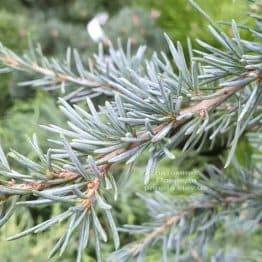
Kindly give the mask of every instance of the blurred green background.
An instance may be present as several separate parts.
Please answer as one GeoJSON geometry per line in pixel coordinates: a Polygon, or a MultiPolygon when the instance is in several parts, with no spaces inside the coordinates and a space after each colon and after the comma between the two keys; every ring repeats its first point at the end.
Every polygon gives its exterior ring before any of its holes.
{"type": "MultiPolygon", "coordinates": [[[[86,29],[86,24],[100,12],[108,12],[109,18],[103,28],[107,37],[114,42],[119,37],[124,44],[130,37],[134,48],[142,44],[147,44],[150,50],[158,51],[167,49],[163,36],[163,32],[167,32],[174,40],[179,41],[185,46],[187,37],[194,39],[198,38],[216,44],[208,32],[206,20],[202,17],[188,4],[187,0],[82,0],[0,0],[0,42],[21,54],[28,51],[30,41],[33,45],[40,43],[46,56],[62,57],[67,47],[71,46],[77,48],[82,55],[84,60],[97,50],[97,44],[91,38],[86,29]]],[[[55,98],[46,93],[18,86],[17,82],[27,78],[23,75],[15,73],[0,75],[0,140],[5,150],[12,148],[33,158],[31,150],[27,143],[26,138],[36,132],[43,148],[47,147],[46,140],[47,136],[46,132],[39,128],[39,124],[54,123],[62,125],[64,116],[57,110],[55,98]]],[[[34,210],[30,213],[22,209],[18,220],[14,219],[0,231],[0,260],[5,262],[28,261],[47,261],[47,251],[52,249],[53,244],[63,230],[63,226],[58,227],[51,232],[44,233],[39,237],[29,237],[25,239],[9,243],[4,240],[7,235],[13,234],[27,225],[41,220],[41,216],[50,215],[44,210],[34,210]]],[[[229,21],[233,19],[242,24],[249,23],[248,13],[248,3],[244,0],[198,0],[197,2],[206,10],[215,21],[229,21]]],[[[122,194],[116,208],[116,214],[119,224],[134,223],[140,223],[146,220],[146,211],[142,208],[137,208],[139,200],[135,196],[134,191],[143,191],[143,182],[139,180],[141,187],[130,190],[130,194],[122,194]]],[[[136,170],[136,179],[141,180],[145,161],[141,160],[136,170]]],[[[70,249],[69,253],[58,261],[74,261],[74,250],[70,249]]],[[[173,163],[165,162],[159,168],[165,170],[174,168],[173,163]]],[[[91,254],[95,253],[91,249],[90,256],[86,256],[85,261],[95,261],[91,254]]],[[[152,256],[152,261],[159,261],[157,250],[152,256]]],[[[109,244],[104,246],[105,252],[111,251],[113,247],[109,244]]],[[[199,157],[197,167],[205,161],[199,157]]],[[[132,188],[132,179],[127,187],[132,188]]],[[[195,168],[195,162],[188,166],[195,168]]],[[[230,33],[229,27],[224,28],[230,33]]],[[[123,243],[129,240],[124,238],[123,243]]]]}

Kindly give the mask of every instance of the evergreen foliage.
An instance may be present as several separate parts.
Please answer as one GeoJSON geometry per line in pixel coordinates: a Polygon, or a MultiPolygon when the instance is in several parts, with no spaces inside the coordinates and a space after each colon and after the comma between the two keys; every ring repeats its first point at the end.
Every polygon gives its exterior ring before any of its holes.
{"type": "MultiPolygon", "coordinates": [[[[149,47],[160,50],[162,44],[161,39],[162,33],[148,13],[135,8],[129,7],[122,9],[123,5],[130,3],[116,0],[110,2],[102,0],[100,1],[94,0],[86,2],[82,0],[68,1],[24,1],[14,0],[12,4],[0,2],[1,11],[0,16],[0,38],[3,44],[15,51],[21,51],[25,52],[28,48],[29,42],[36,43],[41,43],[41,46],[46,56],[52,56],[61,57],[67,47],[71,46],[78,49],[81,54],[83,60],[87,60],[97,49],[96,44],[90,37],[86,29],[87,23],[99,12],[105,11],[109,13],[109,20],[105,27],[107,38],[114,40],[121,37],[125,43],[128,37],[133,38],[137,46],[145,43],[149,43],[149,47]],[[130,21],[129,16],[137,20],[138,24],[130,21]],[[15,14],[16,20],[13,19],[15,14]],[[137,37],[139,33],[140,37],[137,37]]],[[[32,90],[27,88],[18,87],[15,83],[20,82],[24,79],[24,75],[13,73],[15,74],[5,76],[6,80],[1,82],[0,89],[2,94],[1,99],[0,113],[3,113],[11,106],[14,99],[23,99],[29,96],[32,97],[32,90]]]]}
{"type": "Polygon", "coordinates": [[[46,140],[46,135],[44,131],[38,126],[41,124],[47,124],[51,122],[54,122],[62,124],[64,119],[62,114],[58,111],[56,107],[55,100],[46,94],[38,92],[34,98],[30,98],[25,101],[20,100],[16,102],[14,106],[10,107],[12,108],[6,112],[5,118],[0,120],[0,136],[4,143],[4,149],[16,148],[19,151],[24,153],[22,154],[33,156],[33,151],[29,144],[28,145],[27,139],[35,133],[39,134],[38,135],[39,143],[47,149],[46,140]]]}
{"type": "Polygon", "coordinates": [[[262,193],[260,145],[262,92],[261,88],[262,68],[261,39],[262,31],[260,15],[253,15],[257,26],[244,28],[253,34],[253,39],[242,38],[239,25],[233,20],[231,24],[232,35],[226,34],[194,1],[189,1],[210,23],[209,29],[216,42],[215,47],[202,40],[196,40],[200,48],[192,50],[191,40],[187,41],[188,63],[180,43],[174,43],[165,35],[171,56],[171,60],[164,52],[154,52],[150,58],[145,58],[146,46],[140,46],[134,53],[130,41],[124,46],[119,40],[116,48],[111,44],[107,53],[100,44],[98,53],[89,59],[87,65],[78,50],[69,48],[63,60],[45,57],[41,49],[31,50],[30,54],[20,56],[4,45],[0,46],[1,72],[21,71],[32,76],[32,80],[24,81],[19,85],[60,92],[59,107],[68,120],[66,127],[51,123],[43,127],[58,136],[49,140],[51,147],[45,151],[41,149],[35,134],[30,143],[39,161],[33,161],[13,149],[8,156],[23,168],[14,169],[0,147],[0,202],[0,227],[6,223],[20,207],[37,208],[61,204],[61,212],[14,235],[8,240],[15,240],[28,235],[40,233],[60,223],[67,225],[48,256],[63,255],[73,241],[78,241],[76,259],[80,262],[88,244],[94,244],[97,261],[104,261],[102,242],[112,241],[116,250],[107,260],[116,261],[145,260],[151,246],[161,246],[163,261],[174,260],[181,261],[200,260],[225,261],[239,261],[243,255],[254,256],[233,250],[217,250],[215,242],[219,234],[219,227],[226,231],[231,230],[259,234],[262,214],[262,193]],[[156,192],[154,196],[141,196],[149,210],[150,221],[142,225],[128,225],[118,229],[114,216],[119,200],[118,196],[121,183],[127,183],[129,176],[135,176],[132,170],[141,157],[149,154],[144,172],[144,184],[150,183],[160,160],[168,158],[175,162],[178,155],[176,150],[181,150],[183,155],[189,157],[192,152],[202,155],[219,154],[213,162],[205,164],[193,185],[198,192],[182,199],[156,192]],[[252,145],[257,148],[248,170],[244,167],[237,154],[237,147],[242,138],[249,139],[252,145]],[[119,232],[141,235],[138,240],[120,247],[119,232]],[[112,98],[103,105],[95,106],[92,99],[103,94],[112,98]],[[119,175],[112,171],[124,162],[128,167],[128,173],[119,175]]]}
{"type": "MultiPolygon", "coordinates": [[[[189,35],[193,39],[198,38],[209,43],[210,44],[215,46],[218,44],[209,32],[205,25],[206,22],[204,18],[195,13],[192,6],[186,0],[165,0],[164,5],[161,1],[155,0],[136,0],[134,4],[150,10],[156,10],[159,12],[160,16],[157,23],[174,39],[181,41],[182,45],[186,47],[186,39],[189,35]],[[190,19],[185,19],[190,17],[190,19]]],[[[234,19],[240,24],[252,24],[252,21],[247,14],[248,1],[242,0],[237,1],[237,9],[236,5],[232,4],[232,1],[224,0],[219,1],[213,0],[205,1],[207,0],[199,0],[198,3],[212,18],[214,20],[220,23],[234,19]]],[[[247,32],[242,32],[246,38],[251,35],[247,32]]],[[[228,34],[230,31],[230,26],[224,28],[228,34]]]]}
{"type": "MultiPolygon", "coordinates": [[[[27,33],[24,29],[25,21],[22,16],[18,16],[15,22],[13,18],[8,12],[4,11],[0,11],[0,38],[6,46],[16,51],[21,51],[26,45],[26,39],[27,33]]],[[[1,94],[0,99],[0,116],[11,104],[11,99],[8,87],[10,84],[10,76],[1,76],[0,91],[1,94]]]]}

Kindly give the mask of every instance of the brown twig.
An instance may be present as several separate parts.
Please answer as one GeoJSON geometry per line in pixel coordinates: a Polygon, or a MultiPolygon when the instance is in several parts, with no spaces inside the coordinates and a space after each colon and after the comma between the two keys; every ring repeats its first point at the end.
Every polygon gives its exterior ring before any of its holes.
{"type": "MultiPolygon", "coordinates": [[[[240,87],[222,88],[216,92],[212,98],[201,101],[181,110],[178,116],[183,119],[183,116],[191,115],[191,119],[194,115],[198,115],[202,117],[205,117],[206,112],[214,109],[225,101],[230,97],[245,87],[243,86],[240,87]]],[[[111,165],[107,162],[111,159],[123,153],[128,149],[140,146],[149,141],[151,138],[144,130],[136,135],[141,138],[142,138],[143,142],[141,143],[130,143],[129,148],[124,148],[118,149],[108,154],[99,157],[97,160],[99,160],[99,165],[104,166],[107,173],[111,165]]],[[[53,183],[44,182],[34,182],[19,184],[14,184],[9,186],[9,188],[20,189],[22,188],[41,191],[47,188],[55,186],[53,183]]],[[[180,120],[174,121],[172,118],[173,127],[173,131],[179,127],[184,124],[188,120],[180,120]]],[[[157,126],[153,129],[154,134],[157,134],[167,125],[171,123],[169,122],[163,123],[157,126]]],[[[66,177],[58,184],[64,183],[71,182],[80,177],[77,173],[76,175],[69,179],[66,177]]],[[[65,174],[69,174],[67,170],[65,174]]]]}
{"type": "Polygon", "coordinates": [[[95,200],[94,198],[95,194],[99,188],[100,184],[100,182],[98,178],[95,178],[95,179],[87,184],[87,188],[85,193],[86,199],[83,199],[81,202],[82,205],[87,209],[89,209],[93,204],[95,200]]]}
{"type": "Polygon", "coordinates": [[[93,80],[92,81],[87,79],[82,78],[72,75],[68,75],[60,73],[58,73],[50,69],[41,66],[36,62],[30,65],[21,63],[22,62],[18,60],[13,57],[6,55],[2,56],[0,56],[0,61],[7,66],[14,69],[22,71],[28,71],[30,70],[34,72],[51,78],[54,79],[55,83],[58,84],[69,82],[81,85],[82,86],[87,86],[91,88],[98,88],[102,87],[106,89],[113,89],[112,85],[102,84],[93,80]]]}
{"type": "MultiPolygon", "coordinates": [[[[191,214],[195,213],[196,210],[201,209],[212,209],[221,206],[221,200],[225,206],[235,204],[241,204],[250,199],[254,197],[254,195],[246,193],[246,195],[237,197],[233,195],[231,197],[230,193],[219,200],[212,200],[196,201],[192,202],[186,207],[176,214],[172,216],[169,216],[164,219],[164,223],[155,229],[151,232],[145,235],[145,237],[141,241],[137,241],[133,243],[130,248],[130,252],[135,258],[143,249],[143,248],[153,242],[156,238],[161,236],[171,229],[172,226],[179,223],[180,220],[191,214]]],[[[192,249],[191,254],[196,261],[201,261],[199,256],[192,249]]]]}

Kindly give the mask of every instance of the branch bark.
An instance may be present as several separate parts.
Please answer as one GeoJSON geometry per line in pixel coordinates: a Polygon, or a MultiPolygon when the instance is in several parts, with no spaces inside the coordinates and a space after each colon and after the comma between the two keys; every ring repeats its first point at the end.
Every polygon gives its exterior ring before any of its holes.
{"type": "MultiPolygon", "coordinates": [[[[188,108],[182,109],[178,117],[182,118],[182,120],[173,121],[172,129],[174,130],[184,124],[188,120],[183,120],[183,117],[189,115],[193,116],[196,115],[204,116],[206,112],[214,109],[225,101],[230,97],[242,89],[244,87],[234,87],[230,88],[222,88],[216,92],[213,98],[207,99],[190,106],[188,108]]],[[[57,173],[55,177],[60,177],[61,179],[58,184],[40,181],[25,183],[17,184],[11,181],[10,182],[8,188],[11,189],[19,189],[34,190],[41,191],[51,187],[57,186],[61,184],[68,183],[72,183],[81,176],[79,174],[68,171],[62,171],[64,172],[57,173]]],[[[131,143],[127,148],[123,148],[116,150],[97,159],[100,164],[101,170],[105,171],[104,176],[108,172],[111,166],[112,165],[107,162],[111,159],[125,152],[129,149],[137,147],[142,145],[150,140],[152,138],[144,131],[137,135],[144,140],[142,143],[131,143]]],[[[170,122],[166,123],[163,123],[155,127],[153,130],[156,136],[166,125],[170,124],[170,122]]],[[[1,199],[5,199],[10,198],[7,196],[1,196],[1,199]]]]}

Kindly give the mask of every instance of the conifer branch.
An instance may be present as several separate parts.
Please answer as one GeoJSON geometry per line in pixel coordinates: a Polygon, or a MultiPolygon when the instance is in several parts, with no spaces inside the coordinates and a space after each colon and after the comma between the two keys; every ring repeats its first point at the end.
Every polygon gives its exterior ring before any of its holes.
{"type": "MultiPolygon", "coordinates": [[[[39,160],[33,161],[14,150],[8,155],[23,166],[24,173],[12,169],[2,149],[0,147],[0,173],[2,178],[0,188],[1,211],[0,216],[0,226],[6,223],[19,206],[34,207],[59,203],[65,205],[65,211],[49,219],[10,238],[12,240],[34,233],[38,233],[64,221],[68,221],[68,227],[51,252],[50,257],[59,252],[61,256],[68,246],[75,230],[79,232],[78,261],[80,261],[89,238],[89,231],[94,233],[98,261],[102,261],[100,241],[108,241],[108,231],[110,232],[116,249],[120,246],[117,228],[113,219],[111,201],[117,199],[118,186],[116,179],[111,173],[111,167],[123,162],[132,165],[146,150],[151,152],[145,171],[145,183],[149,182],[160,159],[165,158],[174,159],[173,149],[181,148],[184,154],[193,150],[200,152],[208,146],[212,147],[222,141],[225,148],[229,148],[228,158],[225,162],[225,168],[234,160],[234,154],[239,140],[244,133],[252,127],[254,132],[260,131],[262,116],[261,107],[262,97],[261,80],[262,76],[261,49],[259,29],[253,30],[254,40],[248,41],[241,38],[238,25],[232,20],[232,37],[227,36],[201,9],[200,11],[211,23],[210,30],[220,46],[220,50],[198,39],[201,50],[193,50],[189,41],[189,60],[188,64],[181,43],[174,44],[167,35],[166,39],[172,56],[172,62],[164,53],[154,54],[149,60],[145,59],[145,46],[140,47],[132,56],[130,52],[130,42],[125,52],[120,42],[117,50],[110,45],[107,55],[100,45],[98,55],[94,56],[87,68],[77,51],[68,49],[65,62],[45,58],[39,49],[28,56],[20,57],[4,46],[0,45],[0,61],[3,67],[0,72],[15,70],[36,74],[41,78],[21,83],[46,90],[54,90],[61,88],[65,95],[64,99],[59,98],[59,108],[68,118],[68,128],[49,124],[46,129],[61,136],[50,141],[54,147],[43,153],[35,135],[30,142],[39,160]],[[90,98],[102,94],[110,95],[112,99],[103,106],[96,107],[90,98]],[[83,98],[87,100],[88,111],[76,103],[83,98]],[[107,221],[108,230],[104,229],[103,217],[107,221]],[[98,209],[104,215],[97,217],[98,209]]],[[[230,213],[230,207],[239,207],[244,203],[251,209],[255,208],[254,220],[258,223],[261,204],[261,191],[260,178],[257,173],[245,175],[238,175],[236,180],[226,181],[221,172],[211,171],[210,178],[207,183],[203,182],[208,190],[202,194],[200,200],[188,199],[184,209],[165,210],[161,208],[174,205],[163,201],[151,201],[151,212],[157,205],[157,215],[153,212],[156,223],[149,227],[143,226],[136,228],[148,233],[143,241],[137,244],[131,255],[139,256],[144,254],[144,250],[160,237],[164,237],[163,251],[167,252],[165,233],[170,233],[170,239],[179,257],[180,240],[189,235],[189,225],[195,218],[202,227],[193,228],[198,245],[204,247],[211,227],[217,220],[216,216],[223,219],[223,212],[219,212],[219,208],[230,213]],[[177,227],[180,234],[179,239],[171,232],[173,227],[177,227]],[[224,181],[217,181],[217,177],[223,177],[224,181]],[[251,180],[245,179],[249,175],[251,180]]],[[[125,248],[116,252],[117,261],[123,261],[130,256],[130,250],[125,248]]],[[[197,250],[194,257],[204,257],[204,252],[197,250]]]]}
{"type": "Polygon", "coordinates": [[[141,195],[147,206],[150,214],[153,220],[142,225],[137,226],[133,225],[127,225],[120,229],[120,232],[126,232],[132,234],[144,235],[141,239],[125,246],[121,249],[113,253],[110,261],[120,260],[121,261],[129,261],[130,258],[137,259],[143,259],[148,249],[155,245],[159,245],[159,242],[163,242],[163,260],[170,251],[168,258],[180,259],[180,251],[185,248],[183,258],[191,259],[197,254],[203,259],[209,259],[204,248],[210,244],[210,240],[214,238],[215,230],[216,226],[224,220],[233,219],[232,223],[238,223],[242,225],[250,222],[253,227],[259,226],[259,213],[256,212],[256,204],[258,204],[262,195],[261,186],[261,179],[255,180],[255,175],[249,173],[250,185],[248,189],[241,187],[245,184],[244,179],[239,183],[238,175],[234,174],[228,178],[228,174],[217,173],[217,170],[209,167],[209,179],[205,178],[195,185],[201,189],[201,195],[188,200],[172,199],[167,200],[165,196],[158,192],[151,198],[147,198],[141,195]],[[253,210],[253,214],[245,212],[249,206],[249,211],[253,210]],[[171,256],[173,250],[177,251],[175,257],[171,256]],[[240,222],[235,217],[235,216],[239,216],[240,222]],[[204,222],[208,218],[209,223],[204,222]],[[230,187],[226,187],[230,182],[230,187]]]}

